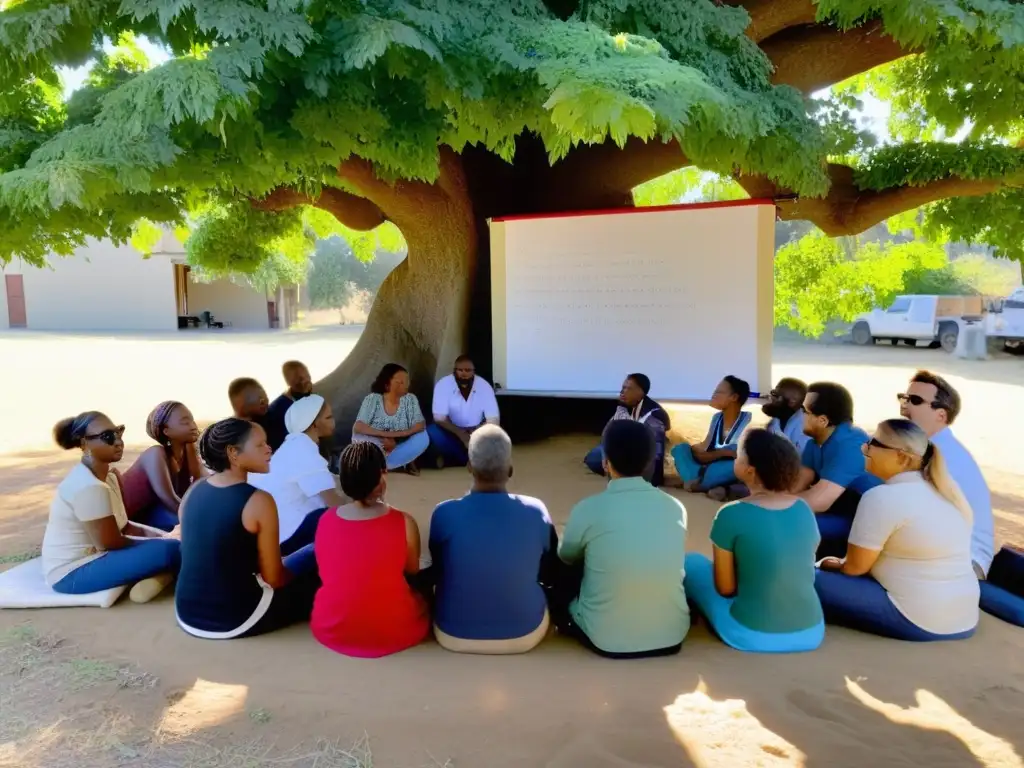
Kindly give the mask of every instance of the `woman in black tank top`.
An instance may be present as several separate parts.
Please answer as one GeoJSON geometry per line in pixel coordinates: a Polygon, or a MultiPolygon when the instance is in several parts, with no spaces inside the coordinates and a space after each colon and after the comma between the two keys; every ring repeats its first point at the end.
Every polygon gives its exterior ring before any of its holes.
{"type": "Polygon", "coordinates": [[[320,587],[312,544],[281,560],[277,513],[272,497],[245,482],[249,472],[265,473],[269,470],[270,451],[263,428],[251,422],[233,418],[218,422],[205,431],[199,443],[202,459],[215,474],[191,487],[180,507],[182,567],[175,596],[177,622],[188,634],[209,639],[226,639],[260,634],[309,618],[315,591],[320,587]]]}

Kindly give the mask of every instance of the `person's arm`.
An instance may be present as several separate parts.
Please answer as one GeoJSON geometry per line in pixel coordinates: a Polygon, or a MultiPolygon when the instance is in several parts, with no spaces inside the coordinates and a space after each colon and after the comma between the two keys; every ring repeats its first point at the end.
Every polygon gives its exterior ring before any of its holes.
{"type": "Polygon", "coordinates": [[[828,511],[835,502],[845,492],[845,487],[826,480],[820,480],[799,495],[811,508],[816,514],[828,511]]]}
{"type": "Polygon", "coordinates": [[[847,440],[839,449],[829,455],[829,459],[820,470],[818,482],[800,494],[816,513],[827,511],[851,484],[865,473],[865,458],[861,449],[861,444],[853,440],[847,440]]]}
{"type": "Polygon", "coordinates": [[[456,436],[462,442],[464,446],[468,446],[471,435],[469,431],[453,424],[446,415],[441,415],[434,413],[435,424],[446,431],[456,436]]]}
{"type": "Polygon", "coordinates": [[[714,582],[716,590],[722,597],[731,597],[736,594],[737,586],[735,563],[733,552],[725,550],[713,544],[714,582]]]}
{"type": "Polygon", "coordinates": [[[817,472],[811,467],[815,464],[814,457],[814,453],[818,450],[818,446],[809,439],[808,439],[801,453],[801,468],[794,486],[790,489],[793,494],[799,494],[807,490],[813,485],[817,478],[817,472]]]}
{"type": "Polygon", "coordinates": [[[856,545],[849,545],[844,559],[834,558],[825,558],[820,565],[822,570],[836,571],[851,576],[862,576],[868,574],[880,555],[880,550],[867,549],[856,545]]]}
{"type": "Polygon", "coordinates": [[[420,532],[416,520],[406,513],[402,513],[405,520],[405,524],[407,548],[405,570],[405,574],[412,575],[419,573],[420,569],[421,541],[420,532]]]}
{"type": "Polygon", "coordinates": [[[409,437],[425,430],[426,428],[426,422],[416,396],[410,393],[404,397],[410,398],[408,407],[409,413],[410,428],[401,433],[401,437],[409,437]]]}
{"type": "Polygon", "coordinates": [[[691,447],[691,453],[695,461],[700,464],[707,464],[711,461],[708,457],[708,446],[712,444],[715,431],[721,414],[717,414],[712,418],[708,432],[705,438],[699,445],[691,447]]]}
{"type": "Polygon", "coordinates": [[[106,486],[92,485],[79,491],[71,503],[75,516],[82,524],[97,550],[110,551],[121,549],[131,546],[133,542],[123,534],[114,515],[110,499],[110,491],[106,486]]]}
{"type": "Polygon", "coordinates": [[[354,423],[353,428],[354,433],[372,437],[391,438],[397,436],[397,433],[376,429],[370,426],[376,407],[376,395],[370,394],[365,397],[361,404],[354,423]]]}
{"type": "Polygon", "coordinates": [[[139,459],[151,487],[159,502],[172,512],[177,513],[179,509],[181,500],[174,489],[172,481],[166,453],[162,447],[156,445],[146,450],[139,459]]]}
{"type": "Polygon", "coordinates": [[[483,407],[484,423],[497,425],[500,424],[500,413],[495,393],[491,385],[487,383],[486,388],[483,388],[483,407]]]}
{"type": "Polygon", "coordinates": [[[263,491],[255,491],[245,505],[242,515],[243,526],[251,533],[256,534],[260,576],[266,584],[275,589],[285,586],[293,577],[285,567],[281,555],[279,537],[279,523],[276,505],[272,497],[263,491]]]}
{"type": "Polygon", "coordinates": [[[743,523],[743,508],[737,504],[726,504],[719,509],[712,524],[709,536],[713,547],[713,561],[714,583],[717,592],[724,597],[731,597],[736,594],[737,588],[736,567],[734,553],[738,535],[743,523]]]}
{"type": "Polygon", "coordinates": [[[331,473],[324,461],[322,469],[297,477],[296,483],[305,496],[311,499],[319,498],[326,508],[340,507],[350,502],[338,489],[337,477],[331,473]]]}
{"type": "Polygon", "coordinates": [[[865,493],[861,498],[850,532],[846,557],[841,560],[830,558],[820,564],[824,570],[837,570],[847,575],[860,576],[869,573],[879,557],[892,533],[904,524],[904,511],[892,506],[884,485],[865,493]]]}
{"type": "Polygon", "coordinates": [[[585,520],[586,512],[578,503],[571,512],[563,534],[561,542],[558,547],[558,556],[566,564],[576,563],[584,557],[586,544],[585,538],[589,527],[585,520]]]}

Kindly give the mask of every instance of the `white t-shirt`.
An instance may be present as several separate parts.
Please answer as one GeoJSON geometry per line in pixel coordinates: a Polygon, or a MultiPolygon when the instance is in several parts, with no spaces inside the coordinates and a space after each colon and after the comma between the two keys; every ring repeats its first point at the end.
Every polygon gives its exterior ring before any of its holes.
{"type": "Polygon", "coordinates": [[[113,472],[109,472],[105,482],[98,479],[85,464],[78,463],[58,486],[51,507],[42,545],[42,562],[47,584],[52,586],[78,567],[101,556],[103,552],[97,550],[83,523],[100,519],[113,515],[120,529],[125,527],[128,521],[119,484],[113,472]]]}
{"type": "Polygon", "coordinates": [[[308,514],[328,506],[319,494],[337,488],[335,476],[330,472],[328,462],[320,453],[317,445],[309,436],[301,433],[289,435],[271,458],[269,474],[249,473],[248,479],[249,484],[270,494],[273,498],[277,507],[279,522],[279,540],[283,542],[290,538],[308,514]]]}
{"type": "Polygon", "coordinates": [[[938,447],[946,463],[949,474],[959,486],[972,510],[973,515],[972,558],[987,575],[994,556],[994,522],[990,490],[978,465],[971,454],[956,438],[950,428],[947,427],[932,437],[933,444],[938,447]]]}
{"type": "Polygon", "coordinates": [[[949,502],[918,472],[906,472],[891,478],[886,484],[867,491],[861,499],[853,522],[849,544],[881,552],[870,573],[886,590],[895,607],[914,624],[931,633],[944,635],[967,631],[975,627],[979,619],[979,585],[971,562],[971,525],[954,505],[949,502]]]}
{"type": "Polygon", "coordinates": [[[495,394],[491,385],[480,377],[475,377],[472,389],[468,398],[463,397],[453,374],[449,374],[436,383],[433,394],[432,411],[435,421],[447,418],[455,426],[465,429],[478,427],[485,421],[497,422],[499,418],[499,410],[495,394]]]}

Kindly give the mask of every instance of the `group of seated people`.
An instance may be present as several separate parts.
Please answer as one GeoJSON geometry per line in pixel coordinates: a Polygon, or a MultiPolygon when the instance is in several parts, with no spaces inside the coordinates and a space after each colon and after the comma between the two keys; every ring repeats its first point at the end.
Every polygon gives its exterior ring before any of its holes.
{"type": "Polygon", "coordinates": [[[123,475],[114,467],[122,457],[124,428],[97,411],[64,420],[53,431],[59,446],[82,451],[82,460],[58,486],[41,551],[47,582],[58,592],[82,594],[130,584],[131,601],[149,601],[176,579],[175,608],[178,626],[196,638],[225,639],[257,635],[307,619],[318,642],[343,655],[377,658],[409,648],[433,633],[440,646],[459,653],[522,653],[540,644],[552,626],[603,656],[622,659],[678,653],[695,607],[725,644],[743,651],[794,652],[818,648],[829,622],[904,640],[951,640],[973,635],[979,617],[979,580],[985,579],[993,558],[993,520],[988,488],[977,465],[949,429],[960,412],[960,397],[944,378],[918,372],[899,397],[900,417],[881,422],[871,437],[853,425],[853,398],[840,384],[781,380],[761,410],[771,419],[766,428],[750,428],[748,383],[727,375],[712,394],[713,417],[704,441],[667,448],[668,413],[649,396],[651,382],[642,373],[627,376],[618,405],[585,464],[609,479],[603,491],[576,503],[560,538],[543,502],[508,490],[513,471],[511,440],[500,426],[495,392],[464,355],[435,387],[429,427],[401,365],[384,365],[365,399],[335,475],[318,444],[336,431],[330,404],[313,392],[309,371],[298,361],[284,364],[285,392],[272,402],[255,379],[237,379],[228,390],[234,415],[200,431],[183,403],[161,402],[150,415],[145,429],[154,442],[123,475]],[[416,520],[387,503],[388,471],[418,472],[418,466],[469,466],[471,491],[435,507],[425,549],[416,520]],[[682,501],[660,489],[670,454],[685,490],[734,500],[720,507],[711,530],[712,558],[686,551],[687,513],[682,501]]]}

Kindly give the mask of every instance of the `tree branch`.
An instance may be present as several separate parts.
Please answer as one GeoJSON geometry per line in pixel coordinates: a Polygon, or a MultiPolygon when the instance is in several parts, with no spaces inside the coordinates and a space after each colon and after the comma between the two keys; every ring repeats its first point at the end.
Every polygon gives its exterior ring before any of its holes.
{"type": "Polygon", "coordinates": [[[914,53],[912,49],[906,49],[884,32],[880,21],[872,21],[845,31],[823,24],[792,27],[779,32],[760,42],[760,46],[775,66],[773,82],[778,85],[789,85],[806,94],[827,87],[880,65],[914,53]]]}
{"type": "MultiPolygon", "coordinates": [[[[937,200],[953,197],[982,196],[996,191],[1004,185],[1004,180],[972,180],[955,177],[938,180],[915,186],[904,185],[876,191],[859,189],[854,182],[854,170],[848,166],[830,163],[831,188],[825,198],[799,198],[778,201],[779,216],[785,220],[808,220],[815,224],[826,234],[832,237],[859,233],[895,215],[937,200]]],[[[766,198],[786,197],[790,193],[763,177],[745,176],[736,179],[751,197],[766,198]]]]}
{"type": "Polygon", "coordinates": [[[758,43],[790,27],[815,23],[816,9],[811,0],[729,0],[728,5],[743,6],[752,18],[746,32],[747,36],[758,43]]]}
{"type": "Polygon", "coordinates": [[[567,188],[586,188],[598,192],[605,191],[611,200],[624,197],[628,198],[633,188],[645,182],[690,164],[676,140],[664,142],[657,138],[647,141],[631,136],[621,149],[610,139],[601,144],[581,146],[571,151],[567,156],[552,167],[551,185],[556,190],[567,188]]]}
{"type": "Polygon", "coordinates": [[[380,208],[368,199],[331,187],[324,187],[319,197],[315,198],[291,188],[279,187],[263,198],[252,202],[253,207],[267,211],[279,211],[302,205],[311,205],[331,213],[346,227],[359,231],[370,231],[387,220],[380,208]]]}

